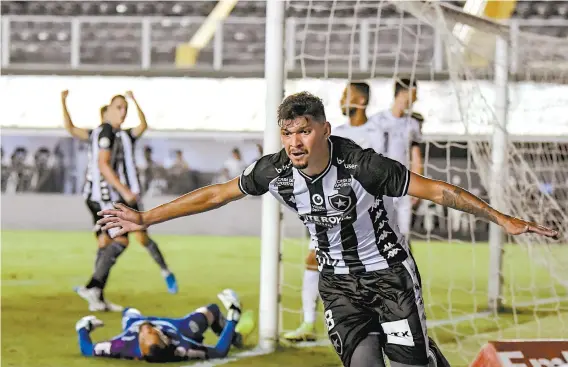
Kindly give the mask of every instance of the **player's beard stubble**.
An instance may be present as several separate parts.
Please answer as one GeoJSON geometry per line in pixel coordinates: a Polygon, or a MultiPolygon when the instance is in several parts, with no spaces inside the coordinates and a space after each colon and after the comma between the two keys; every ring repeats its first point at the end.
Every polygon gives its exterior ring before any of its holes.
{"type": "Polygon", "coordinates": [[[304,163],[300,163],[296,164],[292,163],[292,165],[294,168],[302,170],[302,169],[306,169],[308,167],[308,163],[306,162],[302,162],[304,163]]]}

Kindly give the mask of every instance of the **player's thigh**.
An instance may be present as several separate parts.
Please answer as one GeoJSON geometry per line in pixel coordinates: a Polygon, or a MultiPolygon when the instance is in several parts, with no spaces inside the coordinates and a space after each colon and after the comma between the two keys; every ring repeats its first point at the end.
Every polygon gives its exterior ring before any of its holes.
{"type": "Polygon", "coordinates": [[[305,260],[306,268],[310,270],[314,270],[316,271],[318,270],[318,266],[314,241],[310,241],[309,251],[307,255],[305,260]]]}
{"type": "Polygon", "coordinates": [[[203,307],[181,318],[172,318],[150,317],[146,318],[150,321],[160,321],[169,323],[175,326],[182,335],[199,343],[203,341],[205,333],[209,327],[208,313],[210,312],[208,307],[203,307]]]}
{"type": "Polygon", "coordinates": [[[374,334],[370,334],[356,346],[352,356],[349,367],[386,367],[385,364],[379,335],[374,334]]]}
{"type": "Polygon", "coordinates": [[[112,202],[103,202],[87,200],[87,205],[90,211],[93,218],[94,226],[94,230],[97,238],[98,246],[101,248],[106,246],[113,242],[118,242],[124,246],[128,246],[128,236],[126,235],[113,238],[109,235],[108,231],[102,231],[101,226],[97,224],[97,221],[102,218],[102,217],[97,214],[101,210],[113,208],[112,202]]]}
{"type": "Polygon", "coordinates": [[[373,315],[352,301],[356,293],[357,283],[351,275],[321,275],[319,283],[319,290],[324,306],[324,317],[327,330],[328,336],[336,352],[341,359],[344,366],[350,366],[352,356],[359,343],[365,339],[373,329],[373,315]]]}
{"type": "MultiPolygon", "coordinates": [[[[96,201],[86,200],[85,203],[91,215],[92,219],[93,227],[93,231],[98,240],[103,232],[101,229],[101,226],[97,224],[98,220],[102,218],[102,217],[98,215],[98,212],[102,210],[100,203],[96,201]]],[[[99,247],[101,246],[101,242],[99,239],[99,247]]]]}
{"type": "Polygon", "coordinates": [[[368,282],[363,284],[364,292],[377,295],[377,301],[370,306],[377,313],[384,340],[384,351],[390,362],[396,362],[401,365],[416,366],[424,366],[428,364],[428,344],[425,313],[421,290],[417,277],[412,259],[410,257],[402,263],[393,265],[387,269],[376,272],[376,280],[368,279],[368,282]]]}
{"type": "Polygon", "coordinates": [[[207,308],[201,308],[191,313],[183,318],[182,325],[178,328],[183,335],[189,338],[197,341],[202,342],[204,338],[204,334],[209,327],[209,321],[207,317],[210,312],[207,308]]]}

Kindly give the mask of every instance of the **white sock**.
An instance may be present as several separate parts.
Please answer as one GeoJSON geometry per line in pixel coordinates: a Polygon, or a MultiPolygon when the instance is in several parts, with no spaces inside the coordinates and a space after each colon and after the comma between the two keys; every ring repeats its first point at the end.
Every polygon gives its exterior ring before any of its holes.
{"type": "Polygon", "coordinates": [[[316,306],[319,293],[318,289],[319,275],[318,271],[311,270],[305,269],[302,287],[302,301],[304,316],[304,322],[309,323],[314,323],[316,316],[316,306]]]}
{"type": "Polygon", "coordinates": [[[164,278],[168,277],[171,273],[171,271],[167,270],[161,270],[161,274],[164,278]]]}

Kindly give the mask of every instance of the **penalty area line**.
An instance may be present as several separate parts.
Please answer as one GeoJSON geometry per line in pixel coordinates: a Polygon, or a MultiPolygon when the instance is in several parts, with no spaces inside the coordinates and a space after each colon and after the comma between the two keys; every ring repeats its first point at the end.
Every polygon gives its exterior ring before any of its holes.
{"type": "Polygon", "coordinates": [[[204,361],[194,363],[179,367],[212,367],[226,364],[228,363],[237,361],[244,358],[259,356],[270,354],[271,352],[257,348],[252,350],[240,352],[233,355],[227,358],[219,359],[215,359],[204,361]]]}

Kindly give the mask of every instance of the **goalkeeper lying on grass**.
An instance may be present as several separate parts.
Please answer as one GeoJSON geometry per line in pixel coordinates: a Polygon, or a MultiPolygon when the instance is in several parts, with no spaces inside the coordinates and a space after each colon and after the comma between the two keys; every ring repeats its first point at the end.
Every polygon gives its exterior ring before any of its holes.
{"type": "Polygon", "coordinates": [[[84,317],[76,323],[76,328],[79,338],[79,344],[82,355],[88,357],[101,357],[145,360],[149,362],[171,362],[194,359],[222,358],[227,356],[231,345],[239,348],[243,347],[243,340],[254,328],[254,320],[251,312],[241,315],[241,306],[238,297],[234,291],[228,289],[221,292],[218,296],[227,310],[227,317],[223,315],[216,303],[198,309],[182,318],[167,318],[144,316],[136,309],[130,308],[124,309],[122,321],[122,333],[107,341],[92,343],[90,335],[91,331],[103,325],[102,321],[93,316],[84,317]],[[219,336],[218,343],[214,346],[203,345],[203,335],[209,327],[219,336]]]}

